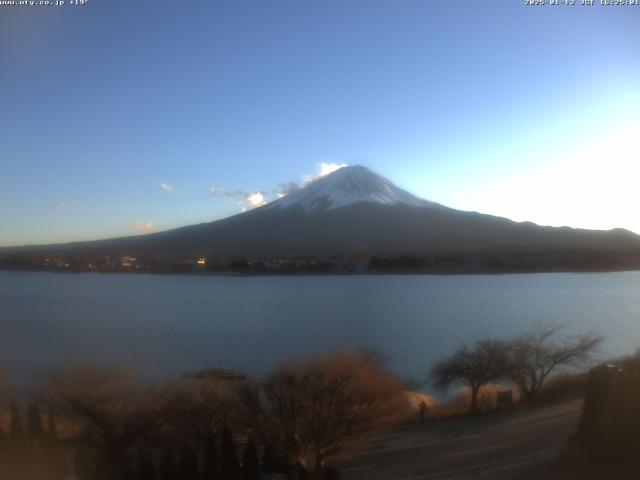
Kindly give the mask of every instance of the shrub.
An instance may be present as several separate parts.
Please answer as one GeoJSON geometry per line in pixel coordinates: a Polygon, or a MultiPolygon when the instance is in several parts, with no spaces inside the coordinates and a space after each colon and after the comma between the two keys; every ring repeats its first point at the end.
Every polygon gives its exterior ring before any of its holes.
{"type": "Polygon", "coordinates": [[[241,397],[252,427],[266,445],[270,445],[278,456],[303,473],[312,473],[311,478],[319,479],[326,460],[332,456],[352,453],[364,447],[371,437],[379,434],[394,424],[407,407],[402,385],[395,379],[370,363],[352,355],[338,354],[282,367],[262,384],[247,386],[241,397]]]}

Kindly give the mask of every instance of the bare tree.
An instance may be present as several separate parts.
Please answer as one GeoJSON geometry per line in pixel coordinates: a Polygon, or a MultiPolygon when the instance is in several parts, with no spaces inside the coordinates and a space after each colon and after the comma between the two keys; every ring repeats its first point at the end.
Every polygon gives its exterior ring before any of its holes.
{"type": "Polygon", "coordinates": [[[538,325],[530,332],[509,342],[509,373],[508,378],[519,388],[522,398],[529,402],[534,400],[550,374],[561,366],[578,365],[589,360],[590,356],[602,341],[601,337],[589,333],[574,337],[559,337],[560,329],[557,325],[538,325]]]}
{"type": "Polygon", "coordinates": [[[191,384],[182,385],[174,389],[174,413],[166,428],[168,435],[184,440],[194,441],[198,444],[202,444],[210,437],[222,429],[223,425],[234,425],[239,423],[238,414],[237,399],[234,392],[227,391],[216,382],[208,382],[204,381],[191,384]]]}
{"type": "Polygon", "coordinates": [[[402,385],[390,375],[380,371],[372,364],[352,355],[338,354],[282,367],[262,384],[247,385],[241,392],[241,398],[252,428],[265,444],[272,448],[277,456],[296,468],[311,474],[311,478],[320,478],[327,458],[341,454],[351,453],[363,447],[369,439],[392,425],[405,405],[402,385]]]}
{"type": "Polygon", "coordinates": [[[89,367],[70,371],[51,377],[43,395],[50,407],[60,414],[74,430],[76,440],[85,448],[93,452],[94,461],[98,466],[101,478],[111,479],[115,478],[117,466],[122,464],[129,449],[146,435],[159,430],[166,422],[175,409],[172,404],[173,399],[149,387],[142,387],[134,375],[126,371],[93,368],[89,367]]]}
{"type": "Polygon", "coordinates": [[[505,377],[507,373],[508,359],[506,342],[489,339],[478,340],[471,348],[464,344],[450,357],[436,363],[431,372],[435,384],[438,388],[445,389],[456,383],[468,385],[471,391],[471,398],[470,413],[474,414],[478,413],[478,394],[482,386],[505,377]]]}

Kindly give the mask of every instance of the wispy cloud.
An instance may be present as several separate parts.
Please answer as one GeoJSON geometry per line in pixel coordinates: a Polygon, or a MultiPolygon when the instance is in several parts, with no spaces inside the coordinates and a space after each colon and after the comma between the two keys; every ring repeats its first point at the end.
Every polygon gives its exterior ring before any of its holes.
{"type": "Polygon", "coordinates": [[[133,222],[131,225],[134,231],[138,233],[151,233],[155,232],[155,228],[154,224],[150,221],[144,221],[140,222],[133,222]]]}
{"type": "Polygon", "coordinates": [[[262,192],[250,192],[239,190],[229,190],[217,187],[211,187],[209,190],[209,194],[215,197],[232,199],[237,202],[245,208],[255,208],[266,204],[265,194],[262,192]]]}
{"type": "Polygon", "coordinates": [[[216,187],[211,187],[209,190],[209,194],[214,197],[234,199],[234,200],[241,201],[248,195],[251,195],[243,191],[237,190],[229,190],[224,188],[216,187]]]}
{"type": "Polygon", "coordinates": [[[53,206],[54,209],[59,210],[69,208],[70,204],[68,202],[64,201],[57,201],[53,206]]]}
{"type": "Polygon", "coordinates": [[[174,187],[171,184],[163,182],[160,182],[160,187],[165,191],[169,192],[173,191],[174,187]]]}
{"type": "Polygon", "coordinates": [[[316,172],[302,176],[302,181],[289,181],[280,183],[275,190],[271,190],[266,193],[262,191],[252,192],[241,190],[231,190],[219,187],[210,187],[209,194],[214,197],[232,199],[242,206],[242,212],[265,205],[268,200],[267,196],[271,197],[281,198],[305,186],[315,180],[330,174],[341,168],[348,166],[346,163],[324,163],[318,163],[316,172]]]}

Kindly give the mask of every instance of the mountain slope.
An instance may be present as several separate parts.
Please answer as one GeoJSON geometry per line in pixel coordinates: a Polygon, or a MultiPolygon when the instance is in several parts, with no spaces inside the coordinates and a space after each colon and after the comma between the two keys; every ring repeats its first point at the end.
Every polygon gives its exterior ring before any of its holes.
{"type": "Polygon", "coordinates": [[[148,235],[69,244],[4,249],[4,253],[44,254],[111,255],[210,256],[224,258],[239,256],[358,255],[461,254],[484,252],[505,253],[540,251],[571,252],[576,250],[640,255],[640,237],[626,230],[596,231],[567,228],[542,227],[528,222],[520,223],[494,216],[455,210],[416,197],[363,167],[346,167],[313,182],[301,189],[263,207],[221,220],[148,235]]]}

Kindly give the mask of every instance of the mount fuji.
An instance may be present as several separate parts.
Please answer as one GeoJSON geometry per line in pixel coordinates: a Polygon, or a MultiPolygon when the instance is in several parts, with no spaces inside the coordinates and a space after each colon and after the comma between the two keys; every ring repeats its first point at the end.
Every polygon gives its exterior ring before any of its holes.
{"type": "Polygon", "coordinates": [[[396,186],[385,178],[362,166],[350,166],[341,168],[330,174],[313,181],[305,187],[295,191],[284,197],[267,205],[267,209],[292,208],[301,208],[307,213],[331,210],[359,203],[368,203],[384,205],[397,205],[401,204],[412,207],[426,207],[439,205],[420,198],[396,186]]]}
{"type": "Polygon", "coordinates": [[[10,254],[41,255],[120,255],[180,257],[204,256],[210,258],[319,256],[367,259],[373,256],[409,256],[438,257],[455,256],[473,259],[477,255],[491,256],[496,262],[507,257],[510,265],[527,270],[554,270],[568,258],[594,265],[596,269],[621,269],[640,266],[640,236],[621,229],[607,231],[575,229],[567,227],[544,227],[528,222],[515,222],[508,219],[474,212],[460,211],[420,198],[398,187],[385,178],[362,166],[351,166],[342,168],[264,206],[220,220],[152,234],[87,242],[0,249],[0,257],[10,254]]]}

